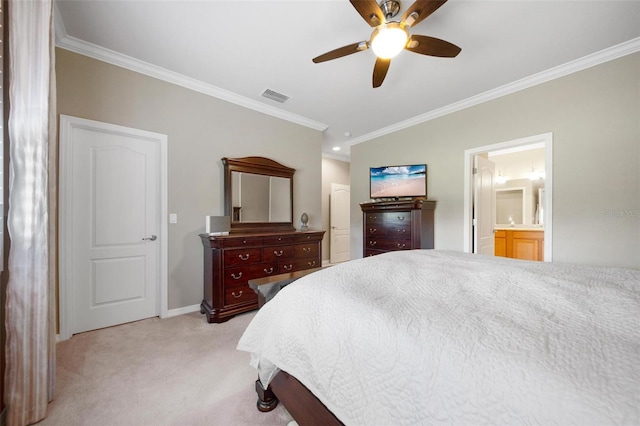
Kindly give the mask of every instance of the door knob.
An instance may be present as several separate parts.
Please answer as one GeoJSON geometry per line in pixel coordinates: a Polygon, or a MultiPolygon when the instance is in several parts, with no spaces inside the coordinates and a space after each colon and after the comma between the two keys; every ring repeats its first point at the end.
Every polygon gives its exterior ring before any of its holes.
{"type": "Polygon", "coordinates": [[[152,235],[149,237],[143,238],[142,240],[154,241],[158,238],[157,237],[156,235],[152,235]]]}

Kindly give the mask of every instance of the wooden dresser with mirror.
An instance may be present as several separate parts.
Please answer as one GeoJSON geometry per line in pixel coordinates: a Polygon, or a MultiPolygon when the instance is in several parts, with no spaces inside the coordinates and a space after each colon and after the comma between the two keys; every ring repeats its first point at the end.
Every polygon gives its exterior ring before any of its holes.
{"type": "Polygon", "coordinates": [[[200,234],[204,250],[204,278],[203,299],[200,309],[210,323],[224,322],[238,314],[258,308],[258,296],[248,283],[249,279],[321,267],[321,244],[325,231],[296,231],[293,225],[293,178],[295,170],[264,157],[247,157],[243,158],[223,158],[224,172],[224,214],[231,217],[231,230],[229,235],[218,235],[200,234]]]}

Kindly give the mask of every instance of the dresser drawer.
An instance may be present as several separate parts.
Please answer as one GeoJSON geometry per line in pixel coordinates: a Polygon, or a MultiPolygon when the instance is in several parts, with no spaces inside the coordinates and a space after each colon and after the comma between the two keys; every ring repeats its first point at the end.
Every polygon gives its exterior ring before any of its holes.
{"type": "Polygon", "coordinates": [[[262,248],[248,248],[246,249],[233,249],[224,251],[224,261],[225,267],[235,267],[235,266],[252,264],[262,262],[262,248]]]}
{"type": "Polygon", "coordinates": [[[319,267],[321,266],[321,262],[319,262],[317,258],[308,258],[306,259],[294,259],[282,261],[278,262],[279,273],[283,273],[290,272],[307,269],[319,267]]]}
{"type": "Polygon", "coordinates": [[[296,236],[292,235],[279,235],[281,236],[264,237],[263,240],[263,245],[267,245],[286,244],[295,242],[296,236]]]}
{"type": "Polygon", "coordinates": [[[400,212],[388,212],[382,213],[383,218],[383,222],[387,225],[400,226],[410,226],[411,222],[411,213],[407,211],[407,212],[402,211],[400,212]]]}
{"type": "Polygon", "coordinates": [[[364,257],[369,257],[385,253],[388,251],[378,250],[366,249],[365,252],[364,257]]]}
{"type": "Polygon", "coordinates": [[[265,247],[263,250],[263,259],[265,262],[276,261],[282,259],[287,259],[293,257],[294,253],[293,246],[275,246],[273,247],[265,247]]]}
{"type": "Polygon", "coordinates": [[[366,213],[365,216],[365,223],[368,225],[376,224],[380,224],[383,223],[384,219],[384,212],[374,212],[370,213],[366,213]]]}
{"type": "Polygon", "coordinates": [[[412,248],[410,240],[400,239],[373,238],[372,238],[367,238],[364,243],[365,245],[365,250],[369,249],[382,250],[408,250],[412,248]]]}
{"type": "Polygon", "coordinates": [[[300,244],[293,246],[294,256],[296,258],[314,257],[318,257],[319,252],[317,243],[311,243],[309,244],[300,244]]]}
{"type": "Polygon", "coordinates": [[[374,237],[381,236],[386,236],[389,229],[381,222],[375,222],[365,224],[365,232],[366,236],[374,237]]]}
{"type": "Polygon", "coordinates": [[[317,242],[321,240],[322,239],[322,235],[318,235],[317,233],[313,234],[299,233],[294,236],[294,240],[296,243],[303,242],[308,242],[312,241],[317,242]]]}
{"type": "Polygon", "coordinates": [[[403,224],[410,225],[411,219],[411,211],[399,211],[397,212],[373,212],[365,214],[365,220],[367,225],[380,224],[403,224]]]}
{"type": "Polygon", "coordinates": [[[242,284],[247,284],[249,279],[258,278],[278,273],[278,267],[277,263],[261,263],[243,267],[226,268],[224,274],[224,282],[225,288],[231,286],[236,286],[242,284]]]}
{"type": "Polygon", "coordinates": [[[371,224],[365,228],[366,236],[369,237],[389,237],[399,239],[411,239],[411,228],[409,224],[405,225],[396,225],[384,223],[380,223],[378,224],[371,224]]]}
{"type": "Polygon", "coordinates": [[[243,247],[248,247],[261,246],[263,243],[263,237],[236,237],[238,238],[221,239],[220,246],[224,248],[243,247]]]}
{"type": "Polygon", "coordinates": [[[257,300],[257,295],[249,285],[245,283],[241,285],[235,286],[229,286],[225,287],[224,304],[228,306],[248,301],[257,300]]]}

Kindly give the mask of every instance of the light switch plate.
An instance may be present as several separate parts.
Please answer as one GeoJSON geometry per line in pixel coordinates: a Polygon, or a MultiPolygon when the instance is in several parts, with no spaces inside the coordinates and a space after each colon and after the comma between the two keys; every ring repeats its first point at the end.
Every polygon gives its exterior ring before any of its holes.
{"type": "Polygon", "coordinates": [[[174,224],[178,222],[178,219],[177,214],[173,213],[172,212],[169,216],[169,223],[174,224]]]}

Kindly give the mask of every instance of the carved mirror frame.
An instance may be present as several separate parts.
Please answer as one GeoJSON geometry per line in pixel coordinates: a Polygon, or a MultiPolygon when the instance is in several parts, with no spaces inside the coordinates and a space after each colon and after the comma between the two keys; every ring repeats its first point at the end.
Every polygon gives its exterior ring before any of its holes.
{"type": "Polygon", "coordinates": [[[293,224],[293,177],[295,170],[268,158],[256,156],[251,157],[235,158],[222,157],[222,162],[224,166],[224,214],[233,218],[232,203],[232,172],[239,172],[286,178],[290,179],[290,221],[286,222],[237,222],[231,221],[231,233],[248,232],[246,233],[274,232],[295,231],[293,224]]]}

